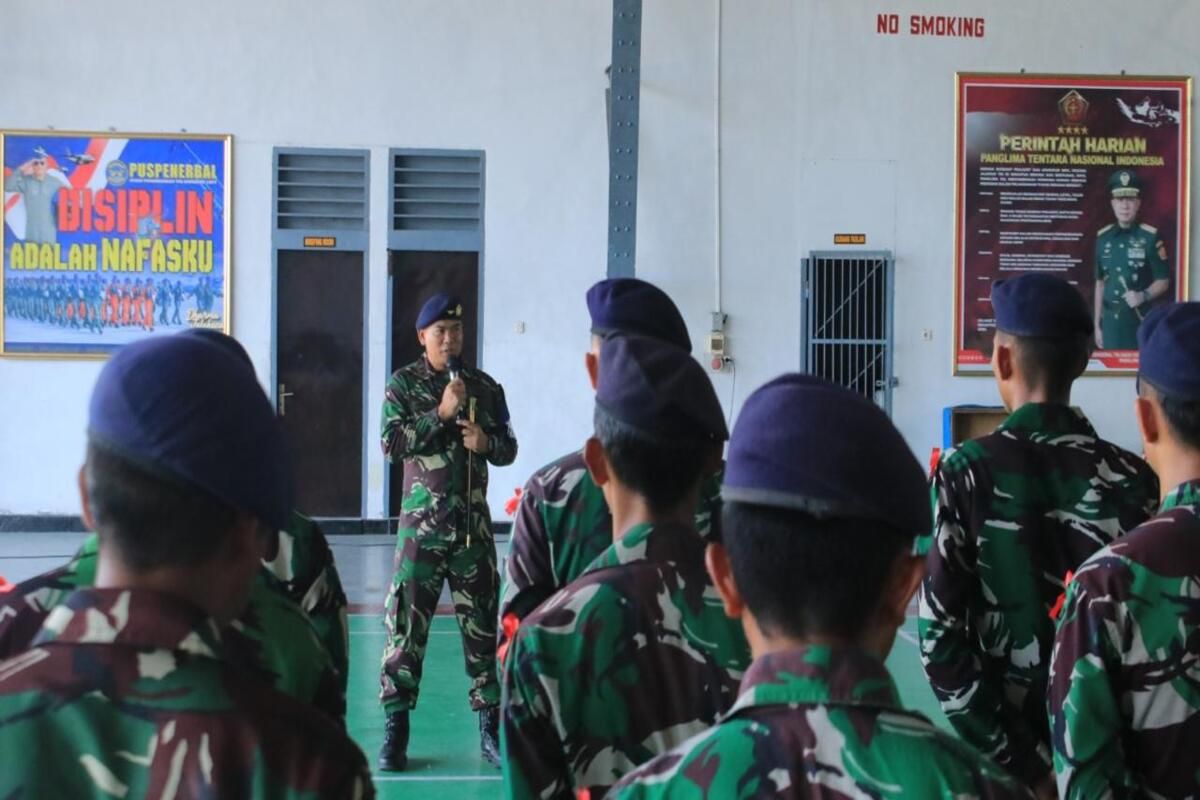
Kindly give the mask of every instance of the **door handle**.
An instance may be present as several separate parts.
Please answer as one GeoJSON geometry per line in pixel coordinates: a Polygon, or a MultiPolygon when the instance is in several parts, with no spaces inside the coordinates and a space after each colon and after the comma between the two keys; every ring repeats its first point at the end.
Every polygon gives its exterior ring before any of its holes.
{"type": "Polygon", "coordinates": [[[286,391],[286,386],[282,382],[278,386],[278,412],[281,417],[286,415],[286,399],[294,395],[294,392],[290,392],[286,391]]]}

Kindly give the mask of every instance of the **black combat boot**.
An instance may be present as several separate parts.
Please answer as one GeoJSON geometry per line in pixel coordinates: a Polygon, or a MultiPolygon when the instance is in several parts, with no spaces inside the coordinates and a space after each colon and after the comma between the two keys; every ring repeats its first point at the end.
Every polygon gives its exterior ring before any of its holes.
{"type": "Polygon", "coordinates": [[[385,724],[385,733],[384,740],[379,753],[378,766],[381,771],[403,771],[407,764],[407,747],[409,740],[409,712],[405,710],[389,714],[385,724]]]}
{"type": "Polygon", "coordinates": [[[490,706],[479,710],[480,738],[481,753],[484,759],[496,767],[500,767],[501,763],[499,736],[499,706],[490,706]]]}

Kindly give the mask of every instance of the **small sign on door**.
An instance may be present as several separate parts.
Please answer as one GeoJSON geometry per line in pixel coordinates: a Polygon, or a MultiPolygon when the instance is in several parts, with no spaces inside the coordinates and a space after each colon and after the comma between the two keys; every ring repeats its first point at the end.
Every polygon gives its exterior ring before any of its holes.
{"type": "Polygon", "coordinates": [[[336,248],[336,237],[308,236],[303,237],[303,246],[307,248],[336,248]]]}

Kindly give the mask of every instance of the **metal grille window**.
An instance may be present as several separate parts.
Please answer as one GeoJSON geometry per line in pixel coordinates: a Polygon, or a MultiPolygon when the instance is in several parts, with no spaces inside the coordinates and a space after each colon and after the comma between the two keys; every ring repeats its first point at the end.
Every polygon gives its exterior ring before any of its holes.
{"type": "Polygon", "coordinates": [[[860,393],[875,402],[890,414],[894,382],[892,333],[894,261],[889,253],[857,253],[853,255],[813,252],[803,263],[804,319],[802,349],[802,369],[860,393]]]}
{"type": "Polygon", "coordinates": [[[277,148],[275,152],[275,229],[286,231],[367,231],[367,181],[368,157],[366,151],[343,151],[277,148]]]}

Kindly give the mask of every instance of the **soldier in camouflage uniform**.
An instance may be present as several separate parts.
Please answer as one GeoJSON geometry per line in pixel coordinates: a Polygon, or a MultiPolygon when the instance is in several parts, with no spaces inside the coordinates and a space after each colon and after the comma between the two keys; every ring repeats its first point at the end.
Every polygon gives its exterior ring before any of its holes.
{"type": "Polygon", "coordinates": [[[704,729],[730,706],[750,654],[741,629],[722,614],[703,566],[705,542],[692,525],[702,477],[719,463],[721,444],[727,437],[723,413],[707,375],[687,351],[648,337],[613,335],[602,344],[595,408],[596,435],[585,444],[585,461],[613,511],[614,542],[580,576],[529,615],[512,640],[505,665],[502,719],[506,797],[562,797],[573,789],[590,791],[594,798],[633,767],[704,729]]]}
{"type": "Polygon", "coordinates": [[[1113,209],[1117,222],[1101,229],[1097,234],[1095,249],[1095,331],[1097,347],[1110,350],[1132,350],[1136,348],[1138,327],[1148,310],[1169,291],[1171,272],[1165,245],[1154,226],[1137,222],[1140,206],[1141,181],[1133,170],[1123,169],[1113,173],[1108,183],[1113,209]]]}
{"type": "MultiPolygon", "coordinates": [[[[348,675],[348,638],[347,601],[328,542],[318,524],[294,509],[290,514],[287,527],[279,532],[279,552],[256,579],[255,598],[270,589],[288,599],[290,604],[263,597],[262,602],[251,601],[267,619],[261,631],[252,622],[246,625],[251,637],[262,640],[266,630],[271,630],[267,651],[280,654],[279,664],[267,664],[270,673],[283,677],[283,685],[306,685],[289,678],[294,673],[318,673],[322,675],[319,685],[324,686],[326,663],[332,661],[336,685],[335,706],[321,700],[319,707],[342,708],[335,716],[343,719],[348,675]],[[326,655],[312,654],[309,632],[299,623],[285,621],[296,616],[292,604],[299,607],[314,628],[326,655]]],[[[253,371],[253,364],[247,352],[235,338],[209,328],[189,328],[179,335],[198,337],[219,344],[253,371]]]]}
{"type": "Polygon", "coordinates": [[[76,590],[50,613],[30,650],[0,663],[0,795],[27,797],[371,797],[373,793],[363,754],[332,721],[309,706],[275,690],[233,660],[221,631],[243,610],[262,558],[274,556],[277,530],[286,524],[290,503],[283,434],[268,401],[249,370],[221,347],[192,337],[164,335],[124,346],[103,368],[93,392],[89,412],[87,458],[79,480],[85,522],[100,534],[94,588],[76,590]]]}
{"type": "Polygon", "coordinates": [[[1200,797],[1200,694],[1200,616],[1197,612],[1197,581],[1200,574],[1200,366],[1200,303],[1185,303],[1154,310],[1139,329],[1139,394],[1135,407],[1145,451],[1164,488],[1158,515],[1089,558],[1074,574],[1057,626],[1048,698],[1059,792],[1062,798],[1135,797],[1200,797]]]}
{"type": "MultiPolygon", "coordinates": [[[[241,661],[280,691],[318,708],[340,724],[345,722],[345,680],[320,640],[313,624],[296,604],[288,598],[278,580],[264,568],[256,576],[246,608],[223,633],[227,651],[240,657],[241,661]]],[[[79,551],[68,564],[22,582],[0,596],[0,658],[8,658],[30,647],[50,613],[78,589],[94,587],[100,539],[94,534],[86,538],[79,551]]]]}
{"type": "MultiPolygon", "coordinates": [[[[514,521],[501,590],[498,652],[503,660],[509,639],[521,620],[555,592],[576,578],[613,541],[612,518],[602,492],[589,475],[580,449],[559,458],[537,471],[525,485],[514,521]]],[[[691,343],[686,326],[675,304],[660,288],[634,277],[602,280],[588,290],[586,299],[591,320],[592,344],[585,363],[594,389],[602,336],[616,332],[640,334],[669,342],[690,351],[691,343]]],[[[719,514],[719,472],[704,483],[695,517],[696,528],[704,538],[710,537],[714,516],[719,514]]]]}
{"type": "Polygon", "coordinates": [[[338,675],[341,692],[345,694],[348,677],[348,636],[347,601],[330,547],[318,524],[298,511],[292,511],[287,528],[280,532],[280,545],[278,557],[266,565],[278,589],[301,609],[311,622],[338,675]]]}
{"type": "Polygon", "coordinates": [[[383,770],[400,770],[406,766],[410,711],[416,704],[430,622],[444,583],[449,580],[464,649],[471,707],[479,712],[482,755],[498,766],[498,686],[495,661],[498,579],[490,512],[486,502],[488,463],[501,467],[515,460],[517,448],[502,387],[483,371],[456,365],[462,349],[462,306],[460,300],[439,292],[425,303],[417,318],[418,339],[426,350],[422,358],[396,371],[387,385],[383,409],[382,448],[389,461],[403,463],[404,489],[395,555],[395,572],[384,610],[388,637],[382,661],[380,698],[388,721],[378,763],[383,770]]]}
{"type": "Polygon", "coordinates": [[[962,737],[1046,797],[1054,790],[1044,701],[1054,627],[1048,612],[1062,591],[1066,574],[1103,546],[1142,522],[1152,511],[1158,492],[1154,475],[1140,458],[1100,439],[1084,417],[1070,408],[1070,386],[1086,365],[1092,322],[1080,291],[1057,277],[1034,273],[994,284],[992,296],[997,328],[991,361],[1001,397],[1011,414],[997,431],[943,454],[935,470],[932,489],[935,524],[919,606],[921,654],[927,676],[950,722],[962,737]]]}
{"type": "Polygon", "coordinates": [[[709,545],[708,569],[727,613],[743,626],[755,658],[741,683],[737,702],[718,724],[633,771],[614,787],[610,797],[685,798],[769,797],[802,798],[1024,798],[1029,794],[985,757],[941,731],[920,714],[904,710],[884,663],[922,573],[922,558],[913,553],[915,536],[930,526],[922,469],[887,416],[865,398],[815,377],[790,374],[770,382],[747,398],[732,438],[723,491],[723,542],[709,545]],[[797,453],[821,454],[820,458],[796,458],[797,453]]]}

